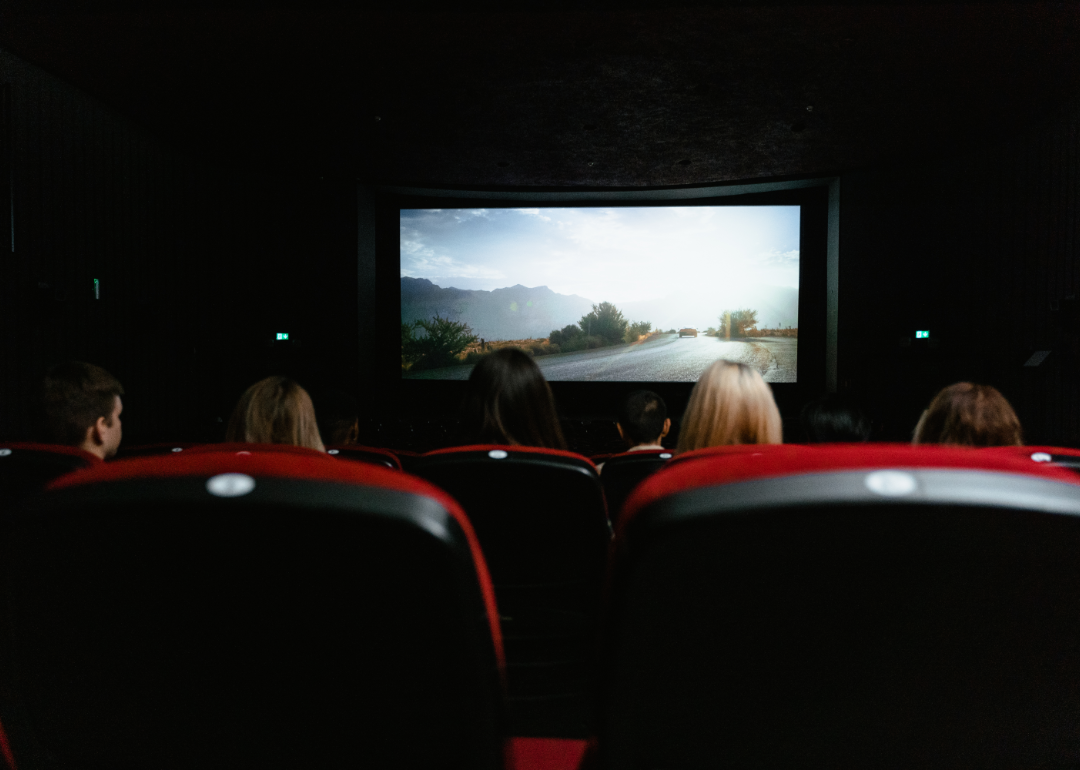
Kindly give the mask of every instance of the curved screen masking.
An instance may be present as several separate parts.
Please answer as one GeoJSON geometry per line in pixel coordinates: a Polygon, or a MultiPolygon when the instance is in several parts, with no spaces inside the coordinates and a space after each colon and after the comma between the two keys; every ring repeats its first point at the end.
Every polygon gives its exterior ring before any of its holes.
{"type": "Polygon", "coordinates": [[[696,381],[707,365],[720,358],[757,367],[767,382],[796,382],[800,264],[800,205],[763,205],[759,206],[686,206],[400,209],[400,268],[403,377],[414,379],[467,379],[475,362],[501,347],[516,346],[534,355],[546,378],[553,381],[696,381]]]}

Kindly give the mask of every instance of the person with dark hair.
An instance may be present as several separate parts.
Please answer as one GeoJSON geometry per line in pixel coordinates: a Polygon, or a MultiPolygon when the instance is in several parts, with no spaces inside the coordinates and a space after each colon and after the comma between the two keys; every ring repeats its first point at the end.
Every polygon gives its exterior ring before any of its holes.
{"type": "Polygon", "coordinates": [[[853,398],[830,392],[806,404],[799,415],[806,443],[851,442],[867,442],[871,434],[871,423],[853,398]]]}
{"type": "Polygon", "coordinates": [[[229,420],[226,436],[226,442],[282,444],[304,447],[324,452],[325,448],[320,437],[313,403],[307,391],[293,380],[282,376],[272,376],[259,381],[247,389],[238,402],[229,420]]]}
{"type": "Polygon", "coordinates": [[[661,442],[670,430],[671,420],[667,416],[666,404],[658,394],[647,390],[637,390],[630,394],[623,403],[616,426],[620,436],[628,444],[628,451],[663,449],[661,442]]]}
{"type": "Polygon", "coordinates": [[[1003,446],[1018,446],[1023,444],[1020,421],[1009,403],[997,389],[991,386],[960,382],[945,388],[937,394],[917,424],[912,444],[939,444],[978,447],[1003,446]]]}
{"type": "Polygon", "coordinates": [[[104,460],[116,454],[122,439],[122,427],[121,420],[123,387],[115,377],[102,368],[88,363],[72,361],[53,366],[44,379],[42,389],[42,411],[44,432],[49,442],[79,448],[104,460]]]}
{"type": "Polygon", "coordinates": [[[335,446],[356,444],[359,436],[359,409],[357,401],[353,396],[338,390],[317,391],[315,398],[318,427],[324,446],[335,446]]]}
{"type": "Polygon", "coordinates": [[[470,440],[477,442],[565,449],[566,445],[557,414],[551,389],[537,365],[529,355],[516,348],[503,348],[483,357],[475,366],[469,377],[467,394],[462,411],[462,421],[470,440]]]}

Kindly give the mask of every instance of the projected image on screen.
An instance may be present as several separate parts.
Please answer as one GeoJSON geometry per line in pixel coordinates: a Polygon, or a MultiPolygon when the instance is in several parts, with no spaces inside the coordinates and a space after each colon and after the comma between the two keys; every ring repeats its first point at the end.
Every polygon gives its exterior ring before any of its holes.
{"type": "Polygon", "coordinates": [[[711,362],[722,359],[752,364],[770,382],[796,382],[797,372],[800,206],[667,206],[663,207],[474,209],[400,210],[402,373],[405,378],[467,379],[475,362],[498,348],[516,346],[534,355],[546,378],[553,381],[695,381],[711,362]]]}

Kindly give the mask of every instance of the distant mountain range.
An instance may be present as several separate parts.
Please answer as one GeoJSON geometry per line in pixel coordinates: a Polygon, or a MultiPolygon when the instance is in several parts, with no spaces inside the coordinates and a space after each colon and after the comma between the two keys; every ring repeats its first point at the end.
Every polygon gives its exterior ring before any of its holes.
{"type": "Polygon", "coordinates": [[[468,324],[477,336],[490,340],[505,340],[547,337],[552,330],[576,323],[591,310],[594,301],[575,295],[561,295],[544,286],[530,288],[520,284],[491,291],[439,287],[427,279],[401,277],[401,317],[403,324],[432,318],[436,313],[442,317],[468,324]]]}
{"type": "MultiPolygon", "coordinates": [[[[427,279],[401,277],[402,323],[429,319],[436,315],[468,324],[477,336],[490,340],[504,340],[547,337],[552,330],[575,324],[599,302],[576,295],[561,295],[544,286],[530,288],[519,284],[490,291],[439,287],[427,279]]],[[[750,308],[758,311],[758,328],[798,326],[798,289],[760,285],[707,288],[693,287],[662,298],[615,304],[629,321],[650,321],[656,329],[695,327],[701,329],[719,326],[719,314],[724,310],[750,308]]]]}

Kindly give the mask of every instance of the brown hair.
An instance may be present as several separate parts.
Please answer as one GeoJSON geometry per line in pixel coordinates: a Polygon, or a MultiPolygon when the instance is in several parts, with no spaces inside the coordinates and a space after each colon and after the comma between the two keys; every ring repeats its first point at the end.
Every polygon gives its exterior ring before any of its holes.
{"type": "Polygon", "coordinates": [[[480,442],[565,449],[566,445],[559,422],[551,389],[538,367],[529,355],[515,348],[504,348],[483,357],[470,374],[468,391],[463,410],[463,421],[473,440],[480,442]]]}
{"type": "Polygon", "coordinates": [[[682,422],[678,444],[678,452],[713,446],[737,444],[782,444],[782,425],[780,415],[770,388],[755,368],[739,363],[721,361],[715,362],[706,369],[694,387],[682,422]]]}
{"type": "Polygon", "coordinates": [[[124,394],[123,387],[115,377],[102,368],[88,363],[73,361],[54,366],[44,378],[42,390],[42,410],[43,430],[49,441],[70,446],[80,446],[86,438],[87,431],[102,416],[110,427],[117,397],[124,394]]]}
{"type": "Polygon", "coordinates": [[[325,451],[318,429],[313,405],[309,394],[296,382],[286,377],[274,376],[260,381],[249,387],[241,397],[230,418],[225,441],[256,443],[285,444],[325,451]]]}
{"type": "Polygon", "coordinates": [[[915,431],[913,444],[942,444],[978,447],[1022,445],[1022,434],[1020,422],[1010,404],[998,390],[991,386],[961,382],[947,387],[938,393],[920,419],[915,431]]]}

